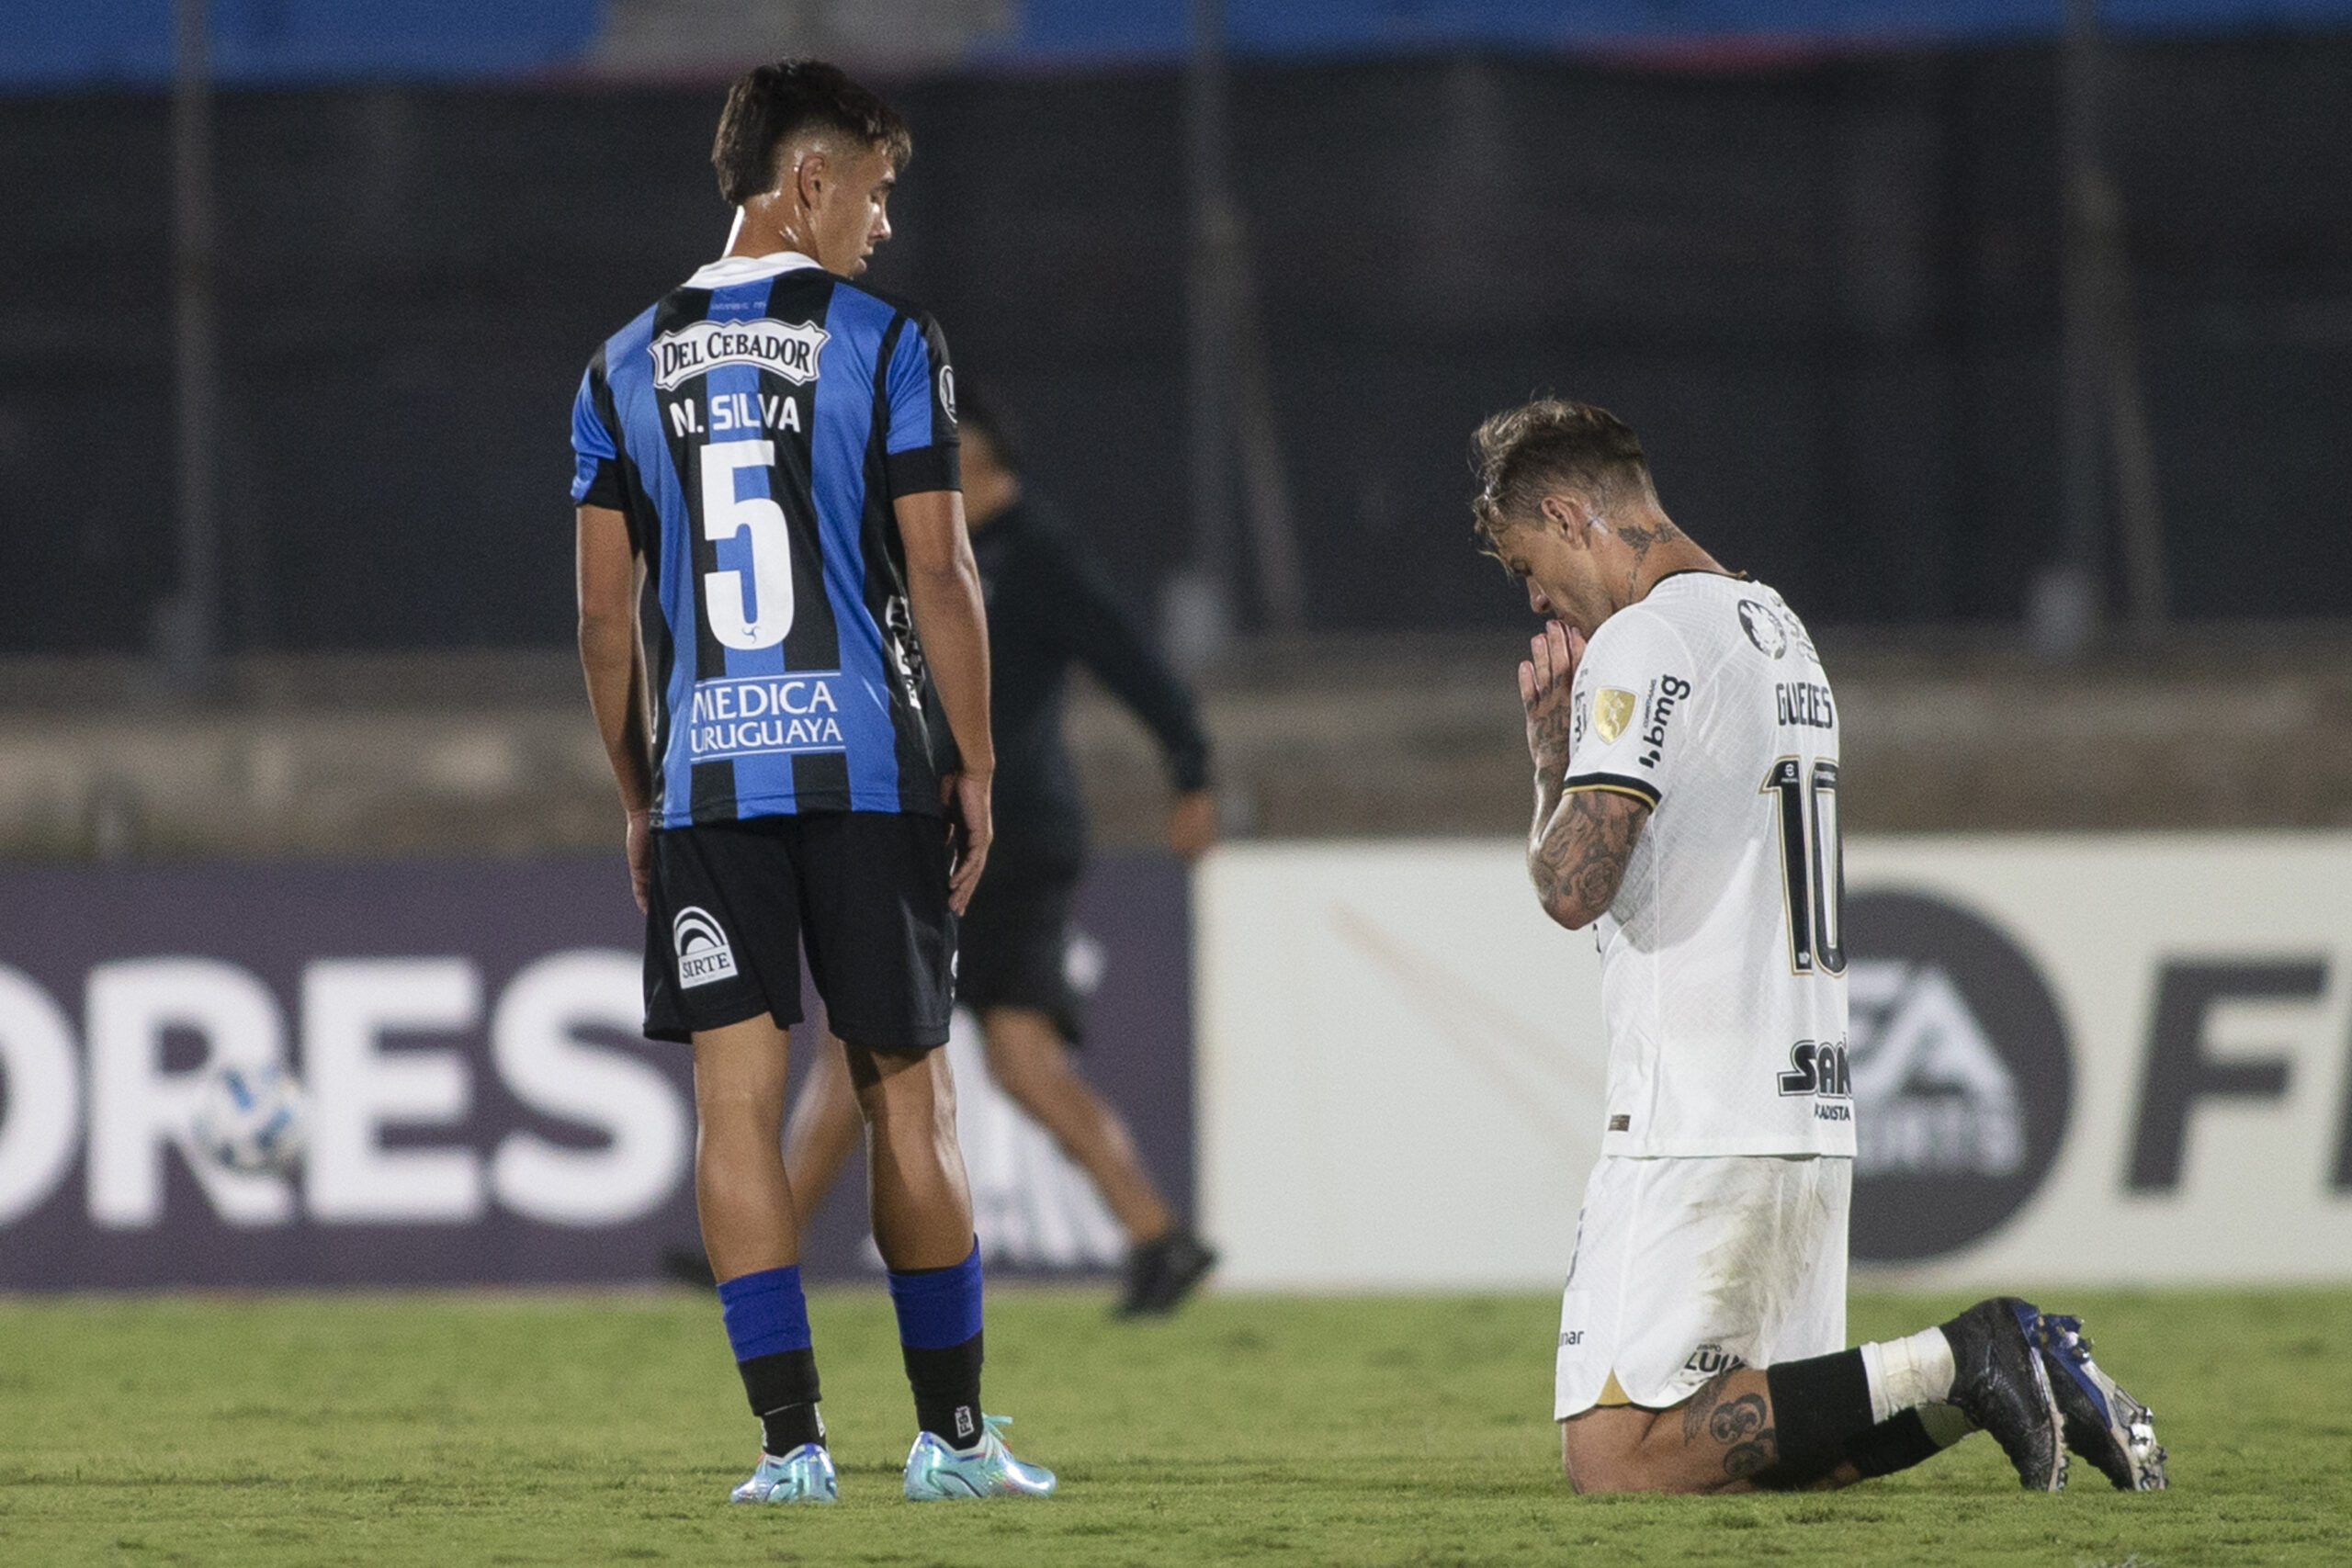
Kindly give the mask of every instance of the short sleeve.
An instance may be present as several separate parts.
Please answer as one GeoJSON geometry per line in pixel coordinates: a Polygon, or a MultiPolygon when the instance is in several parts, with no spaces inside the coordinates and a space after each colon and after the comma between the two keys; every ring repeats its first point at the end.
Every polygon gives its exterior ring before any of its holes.
{"type": "Polygon", "coordinates": [[[575,474],[571,491],[575,505],[594,505],[621,512],[624,505],[618,446],[605,413],[611,403],[603,379],[603,359],[601,352],[583,375],[572,411],[572,445],[575,455],[575,474]]]}
{"type": "Polygon", "coordinates": [[[1696,673],[1681,638],[1657,615],[1634,609],[1611,617],[1594,636],[1579,666],[1575,682],[1571,757],[1564,789],[1609,791],[1632,796],[1655,808],[1668,790],[1677,759],[1690,734],[1696,673]]]}
{"type": "Polygon", "coordinates": [[[909,318],[893,340],[883,390],[889,427],[883,449],[890,498],[930,491],[960,489],[959,446],[955,407],[954,372],[941,330],[930,317],[923,315],[909,318]]]}

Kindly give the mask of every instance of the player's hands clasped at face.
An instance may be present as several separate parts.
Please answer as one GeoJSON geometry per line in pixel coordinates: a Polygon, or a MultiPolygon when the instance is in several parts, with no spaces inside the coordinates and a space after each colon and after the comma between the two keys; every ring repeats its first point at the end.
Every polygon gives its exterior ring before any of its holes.
{"type": "Polygon", "coordinates": [[[1540,772],[1554,777],[1564,775],[1568,762],[1572,735],[1574,673],[1586,648],[1586,638],[1576,629],[1554,619],[1531,642],[1531,656],[1519,666],[1519,685],[1526,717],[1528,745],[1533,763],[1540,772]]]}
{"type": "Polygon", "coordinates": [[[943,779],[943,802],[948,811],[951,855],[949,908],[960,918],[966,911],[983,868],[992,839],[991,777],[959,771],[943,779]]]}
{"type": "Polygon", "coordinates": [[[626,851],[635,901],[641,913],[648,911],[650,906],[651,866],[650,809],[639,809],[627,812],[626,851]]]}

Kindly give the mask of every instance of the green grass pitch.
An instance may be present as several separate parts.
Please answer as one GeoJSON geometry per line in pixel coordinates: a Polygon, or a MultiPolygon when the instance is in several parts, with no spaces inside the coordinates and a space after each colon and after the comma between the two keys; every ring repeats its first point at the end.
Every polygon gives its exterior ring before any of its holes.
{"type": "MultiPolygon", "coordinates": [[[[1208,1298],[1169,1324],[1113,1325],[1094,1291],[998,1289],[990,1302],[989,1407],[1017,1416],[1016,1449],[1060,1471],[1064,1495],[1051,1502],[913,1506],[899,1498],[898,1469],[913,1430],[887,1303],[877,1291],[821,1292],[811,1304],[844,1501],[836,1508],[729,1508],[722,1500],[756,1450],[711,1298],[697,1293],[72,1298],[0,1300],[0,1564],[1161,1564],[1165,1563],[2046,1564],[2061,1567],[2352,1562],[2352,1292],[2050,1293],[2087,1318],[2104,1360],[2154,1407],[2174,1458],[2171,1493],[2119,1496],[2085,1465],[2064,1496],[2022,1495],[1983,1436],[1919,1471],[1832,1495],[1577,1499],[1560,1482],[1548,1409],[1555,1303],[1543,1297],[1380,1299],[1208,1298]]],[[[1879,1337],[1946,1316],[1959,1298],[1869,1295],[1854,1303],[1855,1335],[1879,1337]]]]}

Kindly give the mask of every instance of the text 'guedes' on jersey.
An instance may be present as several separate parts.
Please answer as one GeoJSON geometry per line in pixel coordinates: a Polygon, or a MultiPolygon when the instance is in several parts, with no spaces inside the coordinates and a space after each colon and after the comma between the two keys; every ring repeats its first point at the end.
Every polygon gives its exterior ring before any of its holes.
{"type": "Polygon", "coordinates": [[[1575,674],[1568,789],[1621,792],[1652,806],[1615,899],[1598,925],[1609,1055],[1604,1156],[1851,1156],[1855,1148],[1841,912],[1843,884],[1838,805],[1839,730],[1834,698],[1806,628],[1775,592],[1761,584],[1709,572],[1675,573],[1598,628],[1575,674]]]}
{"type": "Polygon", "coordinates": [[[904,589],[904,551],[891,503],[904,494],[959,488],[953,375],[940,332],[929,318],[788,254],[714,262],[604,344],[588,367],[573,407],[574,502],[621,511],[647,570],[640,612],[654,705],[655,823],[660,828],[807,811],[940,812],[938,763],[929,752],[923,708],[932,698],[904,589]]]}

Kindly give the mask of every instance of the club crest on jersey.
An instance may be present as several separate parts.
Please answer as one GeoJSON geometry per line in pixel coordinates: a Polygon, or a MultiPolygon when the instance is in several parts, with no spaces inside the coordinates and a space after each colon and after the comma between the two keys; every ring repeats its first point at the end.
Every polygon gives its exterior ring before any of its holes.
{"type": "Polygon", "coordinates": [[[1603,744],[1611,743],[1623,734],[1633,718],[1636,702],[1635,694],[1629,691],[1604,687],[1598,692],[1594,704],[1593,721],[1595,731],[1603,744]]]}
{"type": "Polygon", "coordinates": [[[730,944],[716,919],[700,907],[689,906],[680,909],[673,920],[673,946],[681,987],[691,987],[735,976],[737,970],[730,944]]]}
{"type": "Polygon", "coordinates": [[[654,339],[648,347],[654,364],[654,382],[662,391],[672,390],[684,381],[723,366],[747,365],[802,386],[817,378],[820,351],[831,334],[814,323],[761,321],[703,321],[654,339]]]}
{"type": "Polygon", "coordinates": [[[1778,660],[1785,655],[1789,642],[1788,634],[1778,615],[1770,608],[1758,601],[1742,599],[1737,605],[1738,617],[1747,637],[1758,649],[1771,659],[1778,660]]]}

